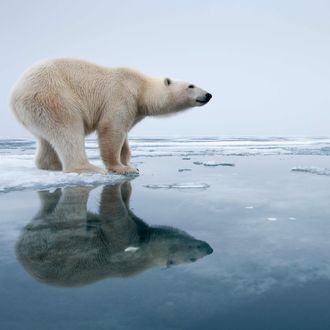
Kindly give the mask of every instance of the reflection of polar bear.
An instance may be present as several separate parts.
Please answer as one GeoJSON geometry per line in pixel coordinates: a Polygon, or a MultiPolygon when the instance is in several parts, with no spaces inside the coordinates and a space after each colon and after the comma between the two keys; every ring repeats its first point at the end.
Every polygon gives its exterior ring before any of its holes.
{"type": "Polygon", "coordinates": [[[89,192],[92,188],[84,187],[70,187],[59,189],[52,193],[44,191],[39,192],[42,205],[41,210],[25,228],[16,246],[17,257],[28,272],[38,279],[49,284],[61,286],[81,286],[108,277],[122,277],[136,274],[154,266],[167,266],[195,261],[212,252],[211,247],[205,242],[195,239],[184,232],[174,228],[166,227],[153,227],[148,225],[136,216],[129,209],[129,202],[131,187],[129,181],[115,186],[105,186],[102,191],[99,214],[95,214],[87,211],[87,203],[89,192]]]}
{"type": "Polygon", "coordinates": [[[89,163],[85,152],[84,143],[84,136],[97,130],[102,158],[108,170],[120,173],[129,173],[138,171],[129,164],[130,152],[127,137],[128,131],[138,122],[147,116],[154,116],[177,112],[193,107],[206,104],[211,98],[211,94],[191,84],[185,82],[172,80],[168,78],[162,79],[153,78],[127,68],[107,68],[76,59],[55,59],[36,65],[29,69],[17,83],[12,93],[11,102],[12,109],[21,123],[38,138],[38,151],[36,159],[37,166],[42,169],[63,170],[67,172],[106,172],[89,163]]]}

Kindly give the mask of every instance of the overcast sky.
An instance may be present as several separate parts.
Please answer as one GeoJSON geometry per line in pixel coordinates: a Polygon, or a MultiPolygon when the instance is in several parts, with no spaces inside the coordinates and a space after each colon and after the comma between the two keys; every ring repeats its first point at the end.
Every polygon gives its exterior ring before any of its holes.
{"type": "Polygon", "coordinates": [[[171,77],[188,81],[210,91],[214,97],[207,106],[194,109],[168,118],[147,119],[132,130],[131,135],[206,135],[235,136],[239,135],[268,136],[330,136],[330,1],[277,0],[215,1],[97,1],[31,0],[27,1],[0,0],[0,35],[1,39],[0,66],[0,106],[1,110],[0,137],[30,137],[29,133],[17,123],[8,106],[8,99],[11,87],[23,71],[33,63],[45,58],[64,57],[78,57],[109,66],[123,66],[132,67],[150,75],[171,77]]]}

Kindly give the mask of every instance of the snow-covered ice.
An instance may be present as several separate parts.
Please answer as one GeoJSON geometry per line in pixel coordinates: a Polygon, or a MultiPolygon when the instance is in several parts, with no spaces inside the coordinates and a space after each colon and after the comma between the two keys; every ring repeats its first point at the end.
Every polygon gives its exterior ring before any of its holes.
{"type": "MultiPolygon", "coordinates": [[[[71,173],[64,173],[60,171],[49,171],[37,169],[34,162],[35,146],[35,142],[28,140],[23,140],[16,139],[12,140],[0,140],[0,169],[1,173],[0,180],[0,192],[6,192],[16,190],[21,190],[31,188],[43,189],[68,185],[79,185],[84,184],[91,185],[107,183],[116,183],[124,180],[125,177],[121,175],[111,174],[106,175],[85,173],[81,174],[71,173]]],[[[96,146],[95,142],[87,141],[86,146],[90,160],[97,154],[95,150],[96,146]]],[[[102,167],[103,166],[100,160],[96,161],[91,161],[95,164],[102,167]]]]}
{"type": "Polygon", "coordinates": [[[188,158],[192,156],[223,156],[246,156],[269,155],[330,155],[330,138],[321,137],[319,138],[296,138],[274,137],[263,138],[245,137],[181,137],[165,138],[161,137],[155,138],[140,138],[136,137],[129,140],[133,149],[135,157],[149,157],[172,156],[180,156],[183,158],[188,158]]]}
{"type": "Polygon", "coordinates": [[[80,174],[72,173],[65,173],[61,172],[40,170],[35,167],[33,160],[28,159],[24,160],[24,165],[18,164],[16,160],[11,161],[8,159],[5,161],[1,160],[0,168],[1,173],[3,173],[0,179],[0,192],[6,192],[14,190],[20,190],[30,188],[34,188],[43,189],[53,187],[58,187],[66,185],[77,185],[84,184],[91,185],[107,183],[116,183],[124,180],[124,176],[112,174],[105,175],[84,173],[80,174]]]}

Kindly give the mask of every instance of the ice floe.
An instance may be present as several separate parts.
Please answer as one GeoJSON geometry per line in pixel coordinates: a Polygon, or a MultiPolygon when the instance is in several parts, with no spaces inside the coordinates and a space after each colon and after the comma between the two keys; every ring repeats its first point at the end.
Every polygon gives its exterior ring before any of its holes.
{"type": "Polygon", "coordinates": [[[290,170],[296,172],[301,172],[313,174],[320,175],[330,176],[330,169],[326,168],[316,167],[295,167],[290,170]]]}
{"type": "Polygon", "coordinates": [[[270,221],[277,221],[277,218],[275,217],[268,217],[267,220],[270,221]]]}
{"type": "Polygon", "coordinates": [[[190,182],[188,183],[184,183],[164,184],[157,184],[145,185],[146,188],[155,189],[174,189],[185,190],[189,190],[193,189],[202,190],[206,189],[210,187],[208,184],[204,183],[196,183],[190,182]]]}
{"type": "Polygon", "coordinates": [[[230,137],[180,137],[166,138],[162,137],[154,138],[137,138],[130,138],[130,144],[133,150],[133,157],[146,157],[179,156],[183,158],[189,158],[192,156],[245,156],[271,155],[330,155],[330,138],[295,138],[273,137],[265,138],[243,137],[238,138],[230,137]]]}
{"type": "Polygon", "coordinates": [[[177,172],[191,171],[193,170],[189,168],[182,168],[177,170],[179,171],[177,172]]]}
{"type": "Polygon", "coordinates": [[[124,180],[126,178],[122,175],[110,174],[106,175],[85,173],[81,174],[71,173],[64,173],[60,171],[49,171],[37,169],[34,163],[34,155],[14,155],[10,154],[5,156],[1,155],[0,166],[0,170],[2,174],[0,177],[0,192],[6,192],[15,190],[32,189],[43,189],[68,185],[90,185],[106,183],[116,183],[124,180]]]}
{"type": "Polygon", "coordinates": [[[236,165],[232,163],[215,162],[217,161],[212,160],[210,161],[196,161],[192,163],[196,165],[201,165],[209,167],[223,166],[227,166],[232,167],[236,165]]]}

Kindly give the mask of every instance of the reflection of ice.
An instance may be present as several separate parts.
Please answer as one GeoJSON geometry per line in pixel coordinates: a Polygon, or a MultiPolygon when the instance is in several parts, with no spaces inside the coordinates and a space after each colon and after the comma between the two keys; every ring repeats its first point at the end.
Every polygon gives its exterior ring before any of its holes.
{"type": "Polygon", "coordinates": [[[131,246],[124,249],[126,250],[123,251],[128,252],[135,252],[140,249],[138,248],[140,247],[135,247],[131,246]]]}
{"type": "Polygon", "coordinates": [[[224,166],[228,166],[232,167],[236,165],[232,163],[227,163],[217,162],[213,160],[211,161],[207,161],[201,162],[203,161],[197,161],[193,162],[193,164],[198,165],[202,165],[208,167],[224,166]]]}
{"type": "Polygon", "coordinates": [[[173,184],[159,184],[149,185],[145,185],[146,188],[155,189],[177,189],[181,190],[188,189],[195,189],[199,190],[202,189],[206,189],[210,187],[208,184],[204,183],[177,183],[173,184]]]}
{"type": "Polygon", "coordinates": [[[313,174],[320,175],[330,176],[330,169],[317,167],[295,167],[291,169],[291,170],[295,172],[302,172],[309,173],[313,174]]]}

